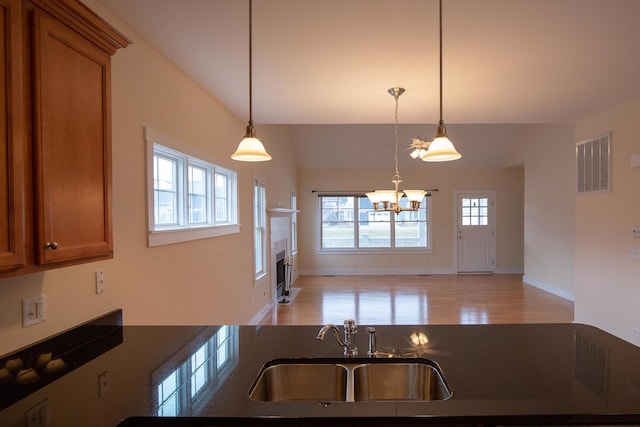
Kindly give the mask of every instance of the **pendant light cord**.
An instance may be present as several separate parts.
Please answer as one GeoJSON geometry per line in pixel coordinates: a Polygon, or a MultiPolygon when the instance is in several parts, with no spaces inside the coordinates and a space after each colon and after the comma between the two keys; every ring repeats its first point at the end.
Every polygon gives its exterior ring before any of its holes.
{"type": "Polygon", "coordinates": [[[252,116],[252,0],[249,0],[249,124],[252,128],[253,125],[252,116]]]}
{"type": "Polygon", "coordinates": [[[443,59],[443,55],[442,53],[443,49],[443,45],[442,38],[443,40],[442,21],[442,0],[440,0],[439,3],[439,66],[440,88],[440,125],[444,125],[443,118],[443,59]]]}

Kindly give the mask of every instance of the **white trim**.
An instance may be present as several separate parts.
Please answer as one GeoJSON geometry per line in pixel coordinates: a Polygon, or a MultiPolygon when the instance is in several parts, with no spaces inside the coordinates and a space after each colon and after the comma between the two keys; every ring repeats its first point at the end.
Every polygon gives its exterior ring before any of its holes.
{"type": "MultiPolygon", "coordinates": [[[[149,127],[143,127],[144,134],[146,157],[145,163],[147,211],[147,235],[148,247],[152,247],[227,235],[240,233],[240,226],[238,219],[237,172],[209,162],[202,156],[194,158],[193,154],[196,150],[173,138],[149,127]],[[158,151],[164,155],[175,158],[185,168],[192,164],[207,170],[208,180],[208,200],[210,205],[207,209],[207,223],[188,224],[188,213],[182,196],[180,200],[184,203],[178,215],[182,219],[177,221],[181,226],[160,227],[155,226],[154,203],[153,159],[156,152],[156,145],[158,151]],[[226,175],[228,183],[228,191],[227,200],[229,221],[215,224],[215,201],[213,189],[216,175],[226,175]]],[[[186,179],[186,174],[182,179],[183,184],[186,179]]],[[[183,187],[181,195],[185,196],[183,187]]]]}
{"type": "Polygon", "coordinates": [[[395,268],[340,268],[312,269],[299,271],[299,276],[343,275],[347,276],[352,275],[455,275],[456,273],[454,269],[428,269],[414,268],[416,269],[398,268],[394,267],[395,268]]]}
{"type": "Polygon", "coordinates": [[[525,275],[521,281],[526,284],[537,288],[572,302],[575,302],[575,295],[572,293],[538,281],[525,275]]]}
{"type": "Polygon", "coordinates": [[[260,310],[248,323],[248,325],[258,325],[262,320],[269,312],[272,308],[274,304],[272,303],[266,303],[260,310]]]}
{"type": "Polygon", "coordinates": [[[498,222],[497,213],[498,203],[496,190],[473,190],[469,191],[453,191],[454,195],[453,199],[454,203],[454,230],[453,237],[454,241],[453,250],[453,263],[455,267],[456,273],[466,273],[459,271],[458,258],[458,249],[459,241],[458,237],[460,224],[459,197],[465,195],[474,195],[478,196],[483,195],[489,195],[492,203],[489,219],[492,230],[491,255],[493,262],[490,272],[496,273],[496,268],[498,263],[497,254],[497,249],[498,233],[497,226],[498,222]]]}
{"type": "Polygon", "coordinates": [[[157,231],[148,231],[148,247],[154,247],[164,245],[215,237],[239,233],[240,231],[240,224],[235,224],[233,225],[215,226],[211,227],[193,228],[175,230],[157,231]]]}
{"type": "Polygon", "coordinates": [[[506,267],[508,268],[504,268],[494,269],[494,273],[497,274],[517,274],[521,275],[524,274],[524,269],[521,267],[506,267]]]}

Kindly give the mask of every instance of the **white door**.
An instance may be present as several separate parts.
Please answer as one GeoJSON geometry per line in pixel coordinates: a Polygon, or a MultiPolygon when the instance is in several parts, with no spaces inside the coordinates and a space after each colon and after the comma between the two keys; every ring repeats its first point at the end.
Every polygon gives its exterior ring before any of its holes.
{"type": "Polygon", "coordinates": [[[495,192],[477,192],[472,193],[457,193],[457,269],[458,273],[485,272],[494,272],[495,263],[495,192]]]}

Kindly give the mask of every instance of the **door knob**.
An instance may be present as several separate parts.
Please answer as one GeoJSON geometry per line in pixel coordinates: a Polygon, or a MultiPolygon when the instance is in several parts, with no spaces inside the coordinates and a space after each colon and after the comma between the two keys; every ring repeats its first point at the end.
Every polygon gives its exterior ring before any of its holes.
{"type": "Polygon", "coordinates": [[[56,242],[48,242],[45,244],[45,248],[48,249],[56,250],[59,246],[60,245],[56,242]]]}

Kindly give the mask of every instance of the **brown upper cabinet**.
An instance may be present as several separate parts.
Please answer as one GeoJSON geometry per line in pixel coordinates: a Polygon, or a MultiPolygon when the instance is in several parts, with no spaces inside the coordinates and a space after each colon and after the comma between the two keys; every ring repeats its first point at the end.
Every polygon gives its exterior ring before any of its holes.
{"type": "Polygon", "coordinates": [[[110,59],[117,49],[126,47],[130,41],[77,0],[0,0],[0,62],[0,92],[2,100],[0,126],[0,277],[26,273],[113,257],[111,193],[111,168],[110,59]]]}

